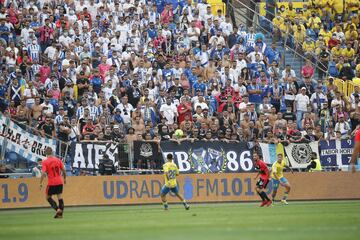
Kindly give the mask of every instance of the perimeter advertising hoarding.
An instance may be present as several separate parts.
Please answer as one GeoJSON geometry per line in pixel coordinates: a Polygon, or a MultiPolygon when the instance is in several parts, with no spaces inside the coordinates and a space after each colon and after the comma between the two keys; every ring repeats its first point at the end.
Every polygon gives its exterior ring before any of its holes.
{"type": "MultiPolygon", "coordinates": [[[[139,175],[135,176],[81,177],[69,177],[64,188],[64,199],[66,206],[89,205],[143,204],[156,203],[160,203],[160,190],[163,183],[163,176],[159,175],[139,175]]],[[[221,173],[223,174],[188,174],[179,176],[180,191],[189,202],[236,202],[259,201],[259,197],[254,191],[255,186],[254,173],[230,174],[221,173]]],[[[360,192],[353,189],[360,189],[360,173],[330,172],[324,173],[298,173],[292,174],[288,173],[285,175],[288,179],[293,187],[289,197],[290,200],[309,200],[332,199],[360,199],[360,192]]],[[[39,190],[39,179],[34,178],[30,179],[0,179],[0,209],[38,207],[49,207],[45,199],[44,189],[39,190]]],[[[170,196],[169,201],[170,203],[178,201],[174,196],[170,196]]],[[[281,187],[278,196],[282,197],[282,191],[281,187]]],[[[272,188],[271,183],[269,189],[269,193],[272,188]]]]}

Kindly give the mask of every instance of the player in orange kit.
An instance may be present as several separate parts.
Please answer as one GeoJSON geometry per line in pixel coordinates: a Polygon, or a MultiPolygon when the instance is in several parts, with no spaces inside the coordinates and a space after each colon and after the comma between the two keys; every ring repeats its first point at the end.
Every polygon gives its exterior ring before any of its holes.
{"type": "Polygon", "coordinates": [[[45,151],[47,157],[42,163],[42,173],[40,181],[40,190],[42,187],[42,182],[47,175],[48,181],[46,192],[46,198],[49,203],[54,210],[55,208],[56,214],[53,218],[62,218],[63,214],[64,206],[64,202],[62,196],[63,186],[66,182],[66,172],[64,166],[60,158],[53,156],[52,157],[53,151],[49,146],[45,151]],[[52,195],[57,195],[58,200],[58,204],[52,199],[52,195]],[[62,172],[63,178],[61,175],[62,172]]]}

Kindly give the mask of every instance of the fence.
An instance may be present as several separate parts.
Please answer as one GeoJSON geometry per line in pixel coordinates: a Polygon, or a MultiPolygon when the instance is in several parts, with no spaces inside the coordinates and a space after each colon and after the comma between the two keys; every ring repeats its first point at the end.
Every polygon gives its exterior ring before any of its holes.
{"type": "MultiPolygon", "coordinates": [[[[108,141],[92,141],[74,142],[69,144],[58,139],[37,136],[37,130],[28,126],[22,128],[20,123],[3,115],[0,115],[0,127],[1,159],[16,169],[23,169],[28,172],[34,166],[37,159],[45,157],[45,149],[49,147],[53,148],[57,155],[64,160],[71,172],[78,169],[77,174],[84,170],[93,175],[97,173],[100,161],[105,154],[114,162],[119,173],[145,173],[150,172],[154,173],[160,171],[164,162],[163,157],[168,153],[172,153],[180,171],[184,173],[205,173],[228,172],[250,172],[254,170],[251,155],[254,144],[243,142],[206,141],[200,140],[193,141],[186,139],[180,141],[135,141],[131,144],[108,141]]],[[[292,167],[302,169],[306,168],[310,159],[308,155],[301,155],[304,151],[309,153],[313,151],[318,152],[324,163],[329,168],[347,169],[349,163],[347,161],[352,151],[354,141],[350,139],[339,141],[327,141],[327,145],[320,142],[292,144],[283,147],[292,167]],[[297,154],[293,155],[293,148],[299,151],[302,158],[298,158],[297,154]],[[304,163],[299,166],[299,162],[304,163]]],[[[336,83],[341,91],[349,95],[355,85],[351,81],[347,82],[337,79],[336,83]]],[[[270,143],[265,146],[261,146],[265,160],[270,160],[274,149],[270,143]],[[264,152],[269,153],[268,157],[264,152]]]]}
{"type": "Polygon", "coordinates": [[[349,98],[352,93],[354,93],[354,87],[356,86],[360,86],[360,84],[352,81],[350,80],[346,80],[346,81],[339,79],[334,79],[334,85],[337,87],[339,91],[343,93],[345,97],[349,98]]]}

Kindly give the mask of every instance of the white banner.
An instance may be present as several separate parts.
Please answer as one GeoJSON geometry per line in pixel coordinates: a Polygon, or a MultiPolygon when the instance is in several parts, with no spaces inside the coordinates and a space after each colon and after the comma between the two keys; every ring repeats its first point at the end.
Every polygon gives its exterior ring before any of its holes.
{"type": "Polygon", "coordinates": [[[306,168],[309,164],[311,160],[311,154],[312,152],[316,152],[316,153],[319,158],[318,145],[319,147],[319,143],[317,140],[316,142],[306,143],[292,143],[285,147],[285,151],[288,158],[290,164],[292,168],[306,168]]]}
{"type": "Polygon", "coordinates": [[[44,138],[37,135],[32,134],[23,129],[8,118],[0,113],[0,142],[2,146],[2,150],[5,150],[5,152],[14,152],[23,157],[29,161],[35,161],[40,158],[42,159],[45,158],[45,150],[47,147],[51,147],[55,153],[56,147],[56,140],[52,139],[44,138]]]}

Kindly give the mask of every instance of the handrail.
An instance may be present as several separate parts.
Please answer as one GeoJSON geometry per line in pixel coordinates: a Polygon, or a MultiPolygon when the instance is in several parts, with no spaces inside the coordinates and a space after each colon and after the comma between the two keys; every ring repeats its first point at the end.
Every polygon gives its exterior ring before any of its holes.
{"type": "MultiPolygon", "coordinates": [[[[64,162],[66,159],[70,144],[71,143],[65,142],[56,137],[51,136],[45,133],[45,137],[56,140],[57,144],[58,147],[59,145],[59,151],[60,152],[56,151],[55,155],[63,159],[64,162]],[[65,146],[65,152],[63,157],[61,154],[61,147],[64,146],[65,146]]],[[[35,133],[40,131],[28,124],[25,124],[21,123],[17,120],[9,116],[7,116],[10,120],[14,122],[18,125],[21,124],[21,125],[25,125],[27,129],[29,129],[35,133]]],[[[37,135],[39,134],[34,134],[37,135]]],[[[6,139],[5,137],[4,140],[6,139]]],[[[0,156],[3,157],[5,156],[0,156]]]]}
{"type": "MultiPolygon", "coordinates": [[[[33,131],[39,132],[39,130],[33,127],[28,124],[19,123],[21,122],[11,117],[8,118],[12,119],[10,120],[16,123],[17,125],[21,124],[22,125],[26,125],[27,129],[31,129],[33,131]]],[[[51,136],[45,133],[45,137],[49,138],[50,139],[54,139],[59,142],[62,143],[69,145],[70,144],[63,141],[56,137],[51,136]]]]}
{"type": "MultiPolygon", "coordinates": [[[[299,53],[293,49],[289,47],[286,46],[286,41],[284,41],[284,48],[286,48],[290,51],[295,55],[299,57],[303,61],[309,60],[305,56],[299,53]]],[[[238,0],[232,0],[235,1],[248,10],[254,13],[254,16],[260,17],[260,14],[253,10],[243,3],[238,0]]],[[[241,14],[238,8],[234,7],[232,3],[229,3],[229,6],[235,10],[233,11],[239,14],[239,15],[247,20],[253,21],[252,20],[248,18],[249,17],[242,14],[241,14]]],[[[259,24],[255,22],[254,22],[258,27],[260,29],[266,33],[269,34],[273,34],[270,32],[259,24]]],[[[316,61],[316,64],[314,64],[314,68],[318,70],[324,70],[318,66],[318,58],[316,57],[314,57],[316,61]]],[[[290,36],[294,38],[294,36],[290,33],[288,33],[285,40],[290,36]]],[[[272,22],[265,18],[265,20],[272,24],[272,22]]],[[[302,82],[302,78],[297,78],[301,80],[302,82]]]]}
{"type": "MultiPolygon", "coordinates": [[[[268,14],[274,17],[276,16],[276,14],[271,12],[266,9],[266,6],[265,9],[264,8],[266,14],[268,14]]],[[[260,3],[258,2],[253,1],[255,0],[250,0],[248,1],[258,4],[256,5],[260,5],[260,3]]],[[[275,6],[274,6],[276,9],[278,1],[275,2],[274,0],[275,6]]],[[[266,0],[265,0],[265,4],[266,4],[266,0]]]]}

